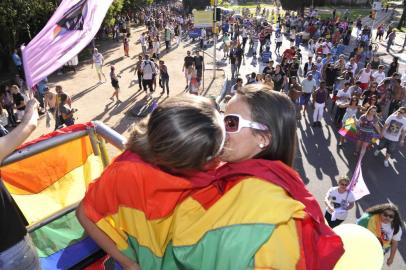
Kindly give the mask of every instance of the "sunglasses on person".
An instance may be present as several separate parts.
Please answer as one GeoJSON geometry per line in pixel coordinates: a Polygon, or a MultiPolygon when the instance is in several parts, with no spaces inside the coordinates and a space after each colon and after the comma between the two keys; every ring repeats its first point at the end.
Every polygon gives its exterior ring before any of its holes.
{"type": "Polygon", "coordinates": [[[346,186],[344,187],[348,186],[348,183],[344,182],[339,183],[340,186],[346,186]]]}
{"type": "Polygon", "coordinates": [[[392,219],[394,219],[394,215],[393,214],[389,214],[385,212],[384,212],[381,214],[385,217],[392,219]]]}
{"type": "Polygon", "coordinates": [[[225,127],[227,133],[238,133],[240,132],[242,128],[248,128],[265,131],[269,129],[265,125],[255,122],[247,120],[241,117],[240,115],[236,114],[228,114],[223,116],[225,127]]]}

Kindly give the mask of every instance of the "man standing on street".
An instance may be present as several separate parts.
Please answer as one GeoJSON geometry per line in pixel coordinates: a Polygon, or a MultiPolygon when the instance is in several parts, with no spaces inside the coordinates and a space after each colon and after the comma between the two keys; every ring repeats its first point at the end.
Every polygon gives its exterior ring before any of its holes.
{"type": "Polygon", "coordinates": [[[386,50],[389,54],[390,47],[394,44],[394,41],[396,37],[396,33],[397,32],[394,31],[390,32],[390,33],[387,38],[388,39],[387,43],[387,47],[386,50]]]}
{"type": "Polygon", "coordinates": [[[104,78],[105,83],[106,81],[106,77],[103,72],[102,69],[104,62],[104,58],[100,52],[99,53],[97,48],[94,48],[93,58],[92,69],[94,64],[95,65],[97,74],[99,79],[99,83],[101,83],[101,76],[105,77],[104,78]]]}
{"type": "Polygon", "coordinates": [[[155,74],[156,76],[155,64],[150,60],[148,55],[145,55],[145,59],[142,63],[141,65],[141,69],[143,76],[143,85],[144,91],[148,94],[147,88],[148,86],[150,91],[149,95],[151,95],[153,92],[153,78],[155,74]]]}
{"type": "Polygon", "coordinates": [[[198,50],[194,53],[196,54],[194,58],[194,65],[197,72],[197,77],[199,82],[199,84],[202,79],[203,72],[204,68],[204,62],[203,55],[202,57],[199,53],[199,50],[198,50]]]}
{"type": "Polygon", "coordinates": [[[307,75],[307,78],[302,81],[302,87],[303,93],[301,97],[302,98],[301,103],[302,106],[303,104],[303,116],[305,116],[305,113],[307,109],[307,107],[313,92],[316,90],[316,85],[317,87],[316,81],[313,79],[313,75],[310,71],[307,75]]]}
{"type": "Polygon", "coordinates": [[[189,67],[193,66],[194,64],[194,59],[191,55],[191,52],[189,51],[187,51],[187,55],[184,59],[184,64],[182,68],[183,73],[184,72],[186,80],[186,86],[185,88],[186,90],[189,86],[189,79],[190,79],[188,75],[188,71],[189,67]]]}

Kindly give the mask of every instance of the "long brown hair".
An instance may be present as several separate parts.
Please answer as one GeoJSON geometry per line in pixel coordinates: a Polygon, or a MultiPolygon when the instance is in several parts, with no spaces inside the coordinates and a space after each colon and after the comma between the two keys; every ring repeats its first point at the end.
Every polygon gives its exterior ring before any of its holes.
{"type": "Polygon", "coordinates": [[[383,204],[376,205],[372,207],[371,207],[366,210],[370,215],[381,214],[386,210],[390,210],[394,212],[394,217],[392,221],[391,225],[394,230],[394,234],[395,234],[399,231],[401,226],[402,220],[399,210],[399,209],[395,204],[389,203],[385,203],[383,204]]]}
{"type": "Polygon", "coordinates": [[[130,137],[127,145],[127,149],[140,155],[143,160],[149,163],[171,170],[187,169],[200,170],[204,169],[207,162],[219,154],[225,134],[222,127],[222,120],[209,99],[196,96],[180,96],[170,98],[160,105],[153,111],[149,117],[138,123],[130,137]]]}
{"type": "Polygon", "coordinates": [[[241,89],[238,93],[244,97],[251,111],[253,121],[260,123],[268,127],[268,131],[263,131],[251,129],[252,132],[269,137],[270,144],[254,158],[258,158],[272,160],[280,160],[289,166],[293,165],[294,158],[296,150],[296,115],[294,105],[287,95],[274,91],[265,85],[247,85],[241,89]]]}

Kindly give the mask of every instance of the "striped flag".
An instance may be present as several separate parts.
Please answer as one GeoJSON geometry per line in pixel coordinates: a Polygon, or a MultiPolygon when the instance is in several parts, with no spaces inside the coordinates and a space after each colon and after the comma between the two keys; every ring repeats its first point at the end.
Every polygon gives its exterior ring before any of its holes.
{"type": "Polygon", "coordinates": [[[363,154],[361,154],[358,161],[351,180],[349,185],[347,189],[351,191],[352,191],[353,194],[355,198],[355,200],[358,200],[365,196],[370,194],[370,192],[365,182],[362,174],[362,170],[361,163],[363,156],[363,154]]]}
{"type": "MultiPolygon", "coordinates": [[[[104,171],[101,156],[94,153],[89,136],[79,136],[77,138],[24,159],[7,165],[0,168],[0,172],[5,184],[30,225],[33,225],[78,202],[82,199],[86,191],[88,184],[98,177],[104,171]]],[[[37,250],[42,270],[68,269],[100,249],[90,238],[85,235],[84,230],[77,220],[74,212],[70,212],[31,232],[30,235],[37,250]]],[[[43,136],[35,140],[22,145],[19,149],[25,149],[40,143],[52,140],[58,140],[58,137],[85,131],[88,127],[93,127],[92,123],[74,125],[43,136]]]]}
{"type": "Polygon", "coordinates": [[[64,65],[64,64],[77,55],[89,44],[97,33],[110,6],[113,0],[64,0],[60,5],[46,25],[30,42],[22,51],[24,68],[28,87],[32,87],[40,81],[64,65]]]}

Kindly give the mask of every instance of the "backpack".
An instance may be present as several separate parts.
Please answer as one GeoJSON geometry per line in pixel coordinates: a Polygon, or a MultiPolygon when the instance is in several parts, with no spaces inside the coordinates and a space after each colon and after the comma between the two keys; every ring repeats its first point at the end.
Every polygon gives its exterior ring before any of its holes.
{"type": "Polygon", "coordinates": [[[155,68],[154,67],[150,60],[146,60],[148,61],[144,61],[143,74],[145,69],[149,64],[150,68],[150,72],[153,74],[156,74],[155,68]]]}

